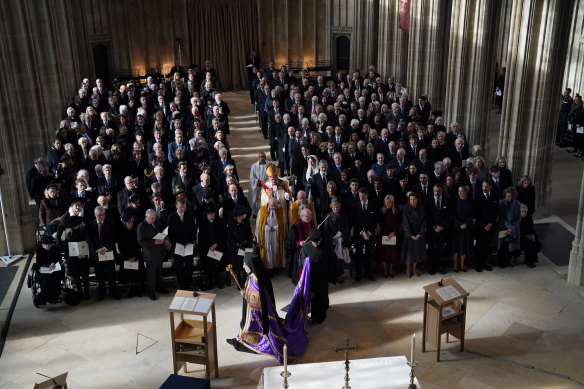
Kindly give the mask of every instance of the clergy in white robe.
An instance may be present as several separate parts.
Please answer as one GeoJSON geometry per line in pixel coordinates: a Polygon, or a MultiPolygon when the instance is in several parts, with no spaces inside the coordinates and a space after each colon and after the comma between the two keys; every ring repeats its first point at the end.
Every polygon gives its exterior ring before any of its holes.
{"type": "Polygon", "coordinates": [[[266,268],[271,269],[276,269],[284,266],[284,236],[286,232],[284,225],[284,208],[282,208],[276,198],[271,198],[268,203],[260,208],[259,216],[256,225],[256,236],[260,252],[260,257],[266,268]]]}
{"type": "Polygon", "coordinates": [[[261,152],[258,156],[258,162],[254,163],[251,167],[250,171],[249,184],[249,189],[248,196],[253,216],[256,216],[258,212],[261,205],[260,202],[261,192],[263,183],[267,180],[266,170],[268,166],[266,162],[266,157],[265,153],[261,152]]]}

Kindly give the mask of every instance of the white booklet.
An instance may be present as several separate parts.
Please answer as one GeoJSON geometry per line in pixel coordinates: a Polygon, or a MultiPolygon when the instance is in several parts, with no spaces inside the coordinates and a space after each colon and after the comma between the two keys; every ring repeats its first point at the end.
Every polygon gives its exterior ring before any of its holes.
{"type": "Polygon", "coordinates": [[[128,261],[124,261],[124,265],[123,266],[125,270],[139,270],[139,262],[137,261],[132,262],[128,261]]]}
{"type": "Polygon", "coordinates": [[[194,309],[194,311],[200,313],[204,313],[206,314],[208,312],[213,300],[211,299],[200,297],[194,309]]]}
{"type": "Polygon", "coordinates": [[[218,261],[222,259],[223,253],[217,250],[211,251],[210,249],[207,254],[208,257],[214,259],[218,261]]]}
{"type": "Polygon", "coordinates": [[[239,256],[243,256],[246,254],[244,253],[253,252],[253,249],[251,248],[246,248],[245,250],[239,249],[237,255],[239,256]]]}
{"type": "Polygon", "coordinates": [[[194,244],[190,243],[186,245],[183,245],[179,243],[176,243],[174,253],[175,254],[183,257],[193,255],[194,249],[194,244]]]}
{"type": "Polygon", "coordinates": [[[70,257],[87,256],[89,255],[89,250],[88,245],[86,241],[81,241],[79,242],[68,242],[69,255],[70,257]]]}
{"type": "Polygon", "coordinates": [[[41,274],[50,274],[54,272],[60,271],[61,269],[60,263],[56,262],[58,263],[55,263],[55,266],[52,271],[51,269],[50,271],[49,267],[40,267],[39,271],[40,271],[41,274]]]}
{"type": "Polygon", "coordinates": [[[194,310],[197,300],[196,298],[180,297],[174,297],[174,298],[170,306],[170,309],[177,310],[188,311],[192,312],[194,310]]]}
{"type": "Polygon", "coordinates": [[[498,238],[501,239],[505,238],[507,235],[507,230],[501,230],[498,235],[498,238]]]}
{"type": "Polygon", "coordinates": [[[98,254],[99,263],[100,262],[109,261],[113,261],[114,259],[114,252],[112,251],[106,251],[104,255],[98,254]]]}
{"type": "Polygon", "coordinates": [[[157,240],[164,240],[167,236],[169,234],[167,234],[163,232],[159,233],[152,238],[152,239],[157,240]]]}
{"type": "Polygon", "coordinates": [[[460,294],[457,289],[453,286],[450,285],[436,289],[436,293],[445,301],[447,301],[456,298],[460,296],[460,294]]]}
{"type": "Polygon", "coordinates": [[[382,236],[382,245],[396,245],[396,236],[394,236],[391,238],[390,238],[387,236],[382,236]]]}

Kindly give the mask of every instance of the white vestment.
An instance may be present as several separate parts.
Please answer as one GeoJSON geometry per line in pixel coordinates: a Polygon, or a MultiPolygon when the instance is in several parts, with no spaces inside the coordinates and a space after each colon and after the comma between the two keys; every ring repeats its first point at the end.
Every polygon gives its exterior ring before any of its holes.
{"type": "Polygon", "coordinates": [[[277,265],[279,245],[279,241],[278,222],[275,210],[270,210],[270,214],[266,219],[266,223],[264,229],[264,238],[266,254],[266,268],[273,269],[277,265]]]}
{"type": "Polygon", "coordinates": [[[262,185],[267,179],[266,171],[268,166],[267,164],[260,164],[257,162],[252,165],[250,170],[249,185],[249,189],[248,196],[251,208],[254,215],[258,213],[260,206],[261,208],[260,199],[262,185]]]}

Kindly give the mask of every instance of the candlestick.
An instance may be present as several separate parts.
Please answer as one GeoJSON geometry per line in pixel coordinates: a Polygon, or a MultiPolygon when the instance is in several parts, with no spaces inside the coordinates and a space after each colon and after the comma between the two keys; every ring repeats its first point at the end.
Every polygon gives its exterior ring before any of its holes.
{"type": "Polygon", "coordinates": [[[415,340],[415,333],[413,333],[411,339],[411,355],[410,362],[413,363],[414,363],[414,358],[415,340]]]}
{"type": "Polygon", "coordinates": [[[283,349],[284,357],[284,371],[287,376],[287,345],[284,345],[283,349]]]}

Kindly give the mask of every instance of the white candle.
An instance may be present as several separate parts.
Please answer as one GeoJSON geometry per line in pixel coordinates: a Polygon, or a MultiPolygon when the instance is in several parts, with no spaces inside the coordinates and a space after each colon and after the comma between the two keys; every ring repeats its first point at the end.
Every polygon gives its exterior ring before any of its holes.
{"type": "Polygon", "coordinates": [[[414,361],[414,357],[415,341],[415,333],[413,333],[411,339],[411,356],[410,361],[413,365],[414,361]]]}
{"type": "Polygon", "coordinates": [[[284,370],[286,376],[287,374],[287,345],[284,345],[283,349],[284,359],[284,370]]]}

